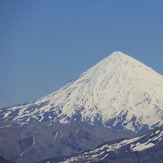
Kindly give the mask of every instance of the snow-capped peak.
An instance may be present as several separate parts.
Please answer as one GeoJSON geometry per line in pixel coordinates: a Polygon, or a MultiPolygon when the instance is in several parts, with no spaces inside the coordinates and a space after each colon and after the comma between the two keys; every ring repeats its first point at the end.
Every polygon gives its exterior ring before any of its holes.
{"type": "Polygon", "coordinates": [[[149,67],[131,57],[120,52],[116,51],[83,73],[77,78],[60,89],[51,94],[26,105],[12,107],[3,112],[3,119],[9,119],[26,123],[29,121],[58,121],[62,123],[68,123],[76,120],[90,123],[95,125],[100,124],[105,126],[120,129],[125,128],[136,132],[141,130],[144,128],[149,128],[155,125],[161,125],[163,116],[163,77],[149,67]]]}
{"type": "Polygon", "coordinates": [[[112,56],[123,57],[128,56],[120,51],[116,51],[114,52],[110,55],[108,57],[112,56]]]}

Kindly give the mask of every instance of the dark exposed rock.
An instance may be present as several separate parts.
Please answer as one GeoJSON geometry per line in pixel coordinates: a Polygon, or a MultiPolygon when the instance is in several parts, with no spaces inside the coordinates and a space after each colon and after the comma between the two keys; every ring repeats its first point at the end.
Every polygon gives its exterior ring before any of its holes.
{"type": "Polygon", "coordinates": [[[108,142],[86,151],[76,155],[67,156],[48,159],[40,162],[38,163],[59,163],[57,162],[64,163],[115,163],[154,163],[154,162],[158,163],[162,163],[163,161],[163,126],[161,127],[156,129],[149,132],[144,135],[135,137],[134,138],[117,140],[111,141],[108,142]]]}
{"type": "Polygon", "coordinates": [[[28,125],[18,126],[12,123],[3,122],[0,126],[1,126],[0,135],[0,155],[4,157],[14,161],[18,163],[33,163],[37,161],[52,157],[62,157],[68,155],[76,154],[110,140],[126,137],[132,136],[133,134],[132,132],[124,130],[120,131],[116,131],[112,129],[106,128],[102,126],[93,126],[85,123],[79,122],[72,122],[71,124],[49,123],[40,123],[32,125],[28,125]]]}

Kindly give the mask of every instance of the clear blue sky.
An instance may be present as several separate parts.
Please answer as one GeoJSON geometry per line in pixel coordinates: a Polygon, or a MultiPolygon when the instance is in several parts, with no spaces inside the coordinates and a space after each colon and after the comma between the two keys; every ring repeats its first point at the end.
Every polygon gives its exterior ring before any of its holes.
{"type": "Polygon", "coordinates": [[[163,0],[87,0],[29,0],[25,1],[21,0],[0,0],[0,72],[1,76],[0,83],[0,106],[4,105],[8,106],[28,102],[49,94],[65,84],[116,50],[121,51],[135,58],[149,66],[161,74],[163,74],[163,0]]]}

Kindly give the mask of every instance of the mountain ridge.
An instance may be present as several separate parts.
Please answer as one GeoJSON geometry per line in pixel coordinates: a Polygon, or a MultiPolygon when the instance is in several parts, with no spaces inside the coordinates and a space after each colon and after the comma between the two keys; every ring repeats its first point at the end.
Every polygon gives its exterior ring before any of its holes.
{"type": "Polygon", "coordinates": [[[23,124],[35,121],[40,122],[53,121],[57,121],[61,123],[68,123],[72,121],[80,121],[89,123],[95,125],[102,125],[113,128],[120,129],[125,128],[137,132],[157,126],[162,124],[163,110],[163,80],[162,76],[149,67],[129,56],[118,51],[116,51],[83,73],[77,78],[58,90],[31,103],[7,108],[6,110],[0,110],[2,115],[1,120],[11,120],[23,124]]]}
{"type": "Polygon", "coordinates": [[[25,125],[21,126],[13,125],[9,123],[3,124],[0,123],[0,155],[9,160],[12,160],[17,163],[34,163],[40,160],[43,160],[47,158],[56,157],[64,157],[65,155],[69,155],[76,154],[82,152],[107,141],[112,140],[129,137],[133,137],[135,134],[129,131],[123,130],[125,131],[119,131],[107,128],[103,126],[93,126],[89,124],[81,122],[72,122],[68,124],[54,123],[38,123],[25,125]]]}
{"type": "Polygon", "coordinates": [[[75,155],[48,159],[37,163],[82,163],[88,162],[91,163],[136,163],[140,162],[149,163],[157,162],[161,163],[163,160],[162,153],[163,155],[163,130],[162,132],[163,126],[159,127],[152,130],[143,135],[127,139],[122,139],[106,142],[100,145],[75,155]]]}

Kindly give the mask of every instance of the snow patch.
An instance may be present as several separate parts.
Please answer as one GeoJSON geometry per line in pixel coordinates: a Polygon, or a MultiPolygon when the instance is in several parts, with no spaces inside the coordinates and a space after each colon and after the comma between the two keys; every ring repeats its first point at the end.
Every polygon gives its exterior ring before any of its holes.
{"type": "Polygon", "coordinates": [[[33,142],[32,147],[34,147],[36,140],[35,136],[34,138],[33,136],[33,142]]]}
{"type": "Polygon", "coordinates": [[[156,145],[152,143],[150,143],[146,144],[148,143],[144,143],[140,144],[140,143],[133,148],[131,149],[134,151],[141,151],[152,147],[156,145]]]}
{"type": "Polygon", "coordinates": [[[158,134],[162,131],[159,130],[158,129],[155,133],[156,134],[158,134]]]}
{"type": "Polygon", "coordinates": [[[78,132],[78,128],[75,132],[74,137],[75,137],[78,132]]]}
{"type": "Polygon", "coordinates": [[[55,141],[58,135],[58,132],[56,132],[55,137],[55,141]]]}

